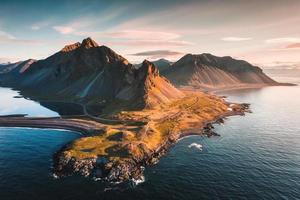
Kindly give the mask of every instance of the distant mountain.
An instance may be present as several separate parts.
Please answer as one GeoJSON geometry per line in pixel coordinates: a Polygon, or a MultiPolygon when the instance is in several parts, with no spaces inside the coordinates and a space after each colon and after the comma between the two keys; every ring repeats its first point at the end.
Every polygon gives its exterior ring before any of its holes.
{"type": "MultiPolygon", "coordinates": [[[[163,59],[156,60],[154,61],[150,61],[159,69],[160,74],[161,73],[170,67],[173,63],[170,61],[162,58],[163,59]]],[[[135,67],[137,68],[141,67],[142,63],[140,64],[136,64],[135,67]]]]}
{"type": "Polygon", "coordinates": [[[17,62],[15,63],[4,64],[0,66],[0,85],[12,87],[16,82],[21,75],[23,71],[29,67],[35,60],[29,59],[29,60],[17,62]]]}
{"type": "Polygon", "coordinates": [[[158,67],[158,68],[161,73],[162,73],[170,67],[173,63],[171,61],[161,58],[163,59],[160,59],[152,62],[158,67]]]}
{"type": "Polygon", "coordinates": [[[2,68],[0,68],[0,74],[4,74],[9,72],[12,73],[12,72],[16,74],[16,75],[19,74],[23,73],[28,67],[36,61],[37,60],[31,59],[29,59],[27,60],[14,63],[6,64],[7,65],[2,65],[2,68]]]}
{"type": "Polygon", "coordinates": [[[21,62],[17,62],[15,63],[1,64],[0,65],[0,74],[3,74],[9,72],[19,65],[21,62]]]}
{"type": "Polygon", "coordinates": [[[271,85],[276,85],[280,83],[278,83],[263,73],[262,69],[258,67],[254,66],[247,62],[243,60],[237,60],[232,58],[228,56],[224,57],[220,57],[209,54],[201,54],[197,55],[187,54],[162,73],[165,76],[175,85],[188,86],[193,86],[199,88],[203,88],[207,89],[212,88],[218,88],[234,86],[254,84],[271,85]]]}
{"type": "Polygon", "coordinates": [[[141,67],[137,69],[124,58],[105,46],[100,46],[89,37],[81,42],[65,46],[62,50],[51,56],[43,60],[35,61],[30,60],[19,64],[13,67],[0,77],[3,85],[14,87],[22,91],[33,91],[38,95],[45,97],[51,97],[51,99],[62,98],[75,101],[85,102],[110,102],[118,100],[125,102],[133,108],[152,106],[167,102],[171,99],[179,97],[183,94],[174,87],[165,78],[161,78],[155,65],[148,61],[144,61],[141,67]]]}

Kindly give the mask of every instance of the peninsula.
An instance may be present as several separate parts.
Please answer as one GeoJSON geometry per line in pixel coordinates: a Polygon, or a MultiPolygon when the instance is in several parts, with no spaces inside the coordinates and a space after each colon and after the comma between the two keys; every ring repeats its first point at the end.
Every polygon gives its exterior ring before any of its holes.
{"type": "Polygon", "coordinates": [[[39,102],[43,105],[59,112],[62,117],[48,118],[38,118],[15,115],[0,117],[0,126],[22,127],[57,128],[78,131],[82,133],[82,137],[64,146],[53,156],[54,162],[54,172],[56,176],[61,177],[76,174],[95,177],[110,181],[138,180],[142,177],[144,166],[157,163],[159,158],[179,139],[184,136],[194,134],[203,134],[208,136],[217,135],[213,130],[212,123],[223,123],[223,118],[233,115],[242,115],[249,110],[249,105],[230,103],[219,97],[199,91],[183,90],[178,89],[171,84],[169,80],[160,75],[156,65],[146,60],[142,63],[140,67],[136,68],[125,59],[106,46],[100,46],[89,37],[80,43],[68,45],[60,51],[46,59],[37,61],[32,59],[2,67],[0,73],[1,86],[11,87],[20,91],[23,96],[39,102]],[[75,115],[66,115],[64,109],[50,103],[57,102],[72,103],[76,105],[76,109],[81,109],[81,114],[75,115]]]}

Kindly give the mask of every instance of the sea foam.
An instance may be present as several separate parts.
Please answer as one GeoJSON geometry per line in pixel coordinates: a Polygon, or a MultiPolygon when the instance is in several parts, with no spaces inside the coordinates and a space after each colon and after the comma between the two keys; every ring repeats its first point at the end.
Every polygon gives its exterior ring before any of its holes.
{"type": "Polygon", "coordinates": [[[200,150],[201,151],[202,151],[202,147],[204,147],[200,144],[196,143],[193,143],[188,146],[190,148],[194,147],[200,150]]]}

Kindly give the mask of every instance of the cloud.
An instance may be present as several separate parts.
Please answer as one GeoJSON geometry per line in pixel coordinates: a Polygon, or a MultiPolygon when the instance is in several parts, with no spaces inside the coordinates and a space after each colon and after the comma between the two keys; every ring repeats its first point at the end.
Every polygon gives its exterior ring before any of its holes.
{"type": "Polygon", "coordinates": [[[152,51],[145,51],[132,54],[129,55],[134,56],[138,56],[146,57],[149,59],[168,58],[170,59],[174,58],[178,58],[178,56],[181,56],[185,54],[186,53],[181,52],[166,50],[154,50],[152,51]]]}
{"type": "Polygon", "coordinates": [[[274,44],[283,43],[297,43],[299,42],[300,44],[300,38],[298,37],[283,37],[281,38],[274,38],[265,40],[266,43],[274,44]]]}
{"type": "Polygon", "coordinates": [[[21,60],[17,58],[5,57],[0,57],[0,64],[5,64],[10,62],[14,62],[19,60],[21,60]]]}
{"type": "Polygon", "coordinates": [[[189,46],[194,44],[186,41],[178,40],[167,41],[155,40],[129,40],[127,41],[110,41],[105,43],[108,45],[126,46],[139,46],[144,47],[148,46],[151,47],[155,46],[164,47],[172,47],[189,46]]]}
{"type": "Polygon", "coordinates": [[[0,43],[1,43],[5,44],[3,43],[9,44],[13,43],[14,44],[31,45],[39,45],[44,44],[44,42],[37,40],[20,39],[15,37],[12,35],[6,32],[2,31],[0,31],[0,43]]]}
{"type": "Polygon", "coordinates": [[[263,68],[266,69],[280,69],[289,70],[296,69],[300,69],[300,62],[290,62],[274,61],[276,62],[266,63],[262,64],[263,68]]]}
{"type": "Polygon", "coordinates": [[[69,34],[74,33],[75,29],[73,27],[67,26],[54,26],[53,29],[54,29],[60,33],[66,35],[64,34],[69,34]]]}
{"type": "Polygon", "coordinates": [[[95,27],[99,27],[104,28],[113,24],[113,20],[114,20],[127,14],[130,8],[127,6],[122,6],[118,5],[117,7],[112,7],[103,11],[99,12],[102,15],[88,14],[87,14],[83,17],[79,17],[71,21],[61,24],[52,27],[52,28],[60,33],[65,35],[68,34],[72,34],[76,33],[78,34],[81,32],[78,30],[86,30],[84,29],[92,30],[90,29],[95,30],[95,27]]]}
{"type": "Polygon", "coordinates": [[[252,38],[248,37],[225,37],[223,38],[220,39],[227,42],[238,42],[252,40],[252,38]]]}
{"type": "Polygon", "coordinates": [[[78,31],[74,28],[70,26],[55,26],[54,29],[59,32],[63,34],[71,34],[79,36],[103,37],[109,38],[120,39],[131,39],[138,40],[147,39],[166,40],[175,39],[180,37],[180,35],[178,34],[167,32],[154,31],[134,30],[114,31],[113,32],[95,31],[78,31]]]}
{"type": "Polygon", "coordinates": [[[137,40],[147,40],[151,39],[158,40],[173,40],[178,38],[181,36],[178,34],[167,32],[153,31],[135,30],[123,30],[125,31],[110,32],[104,33],[100,33],[100,37],[101,36],[113,38],[132,39],[137,40]]]}
{"type": "Polygon", "coordinates": [[[137,56],[163,56],[161,57],[166,56],[171,56],[182,55],[185,53],[181,52],[174,51],[164,50],[156,50],[152,51],[148,51],[140,52],[133,54],[130,55],[137,56]]]}
{"type": "Polygon", "coordinates": [[[289,45],[285,47],[288,49],[293,49],[298,48],[296,49],[300,48],[300,43],[291,43],[293,44],[289,44],[289,45]]]}
{"type": "Polygon", "coordinates": [[[16,38],[8,33],[1,31],[0,32],[0,42],[3,41],[1,42],[9,40],[13,40],[16,38]]]}
{"type": "Polygon", "coordinates": [[[193,43],[180,39],[182,36],[178,34],[170,32],[155,31],[141,30],[131,30],[113,31],[109,32],[91,31],[76,31],[74,28],[70,27],[58,26],[60,27],[55,27],[55,31],[56,30],[63,34],[71,34],[76,36],[89,37],[95,38],[99,40],[105,40],[107,45],[132,46],[154,46],[152,45],[161,46],[188,46],[193,45],[193,43]]]}
{"type": "Polygon", "coordinates": [[[53,16],[42,20],[34,22],[29,28],[32,30],[36,31],[49,26],[54,23],[55,19],[55,16],[53,16]]]}
{"type": "Polygon", "coordinates": [[[31,28],[33,30],[39,30],[41,27],[37,25],[32,25],[31,28]]]}

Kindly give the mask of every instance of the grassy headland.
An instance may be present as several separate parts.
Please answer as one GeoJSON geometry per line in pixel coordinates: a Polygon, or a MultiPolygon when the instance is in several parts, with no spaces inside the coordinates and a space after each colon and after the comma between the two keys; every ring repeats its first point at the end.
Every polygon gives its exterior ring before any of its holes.
{"type": "Polygon", "coordinates": [[[141,166],[155,163],[160,156],[174,143],[183,136],[189,134],[201,134],[207,124],[215,121],[220,118],[231,115],[238,114],[244,114],[245,106],[237,104],[229,104],[225,100],[213,95],[209,95],[201,92],[186,92],[185,97],[174,101],[138,111],[125,111],[115,112],[105,117],[121,121],[129,121],[144,122],[133,125],[120,124],[110,125],[106,125],[103,129],[103,133],[85,137],[76,140],[66,146],[55,156],[56,164],[56,173],[59,175],[65,175],[77,172],[87,176],[91,174],[108,180],[119,181],[125,180],[133,178],[137,179],[141,176],[142,170],[141,166]],[[198,130],[197,132],[192,130],[198,130]]]}

